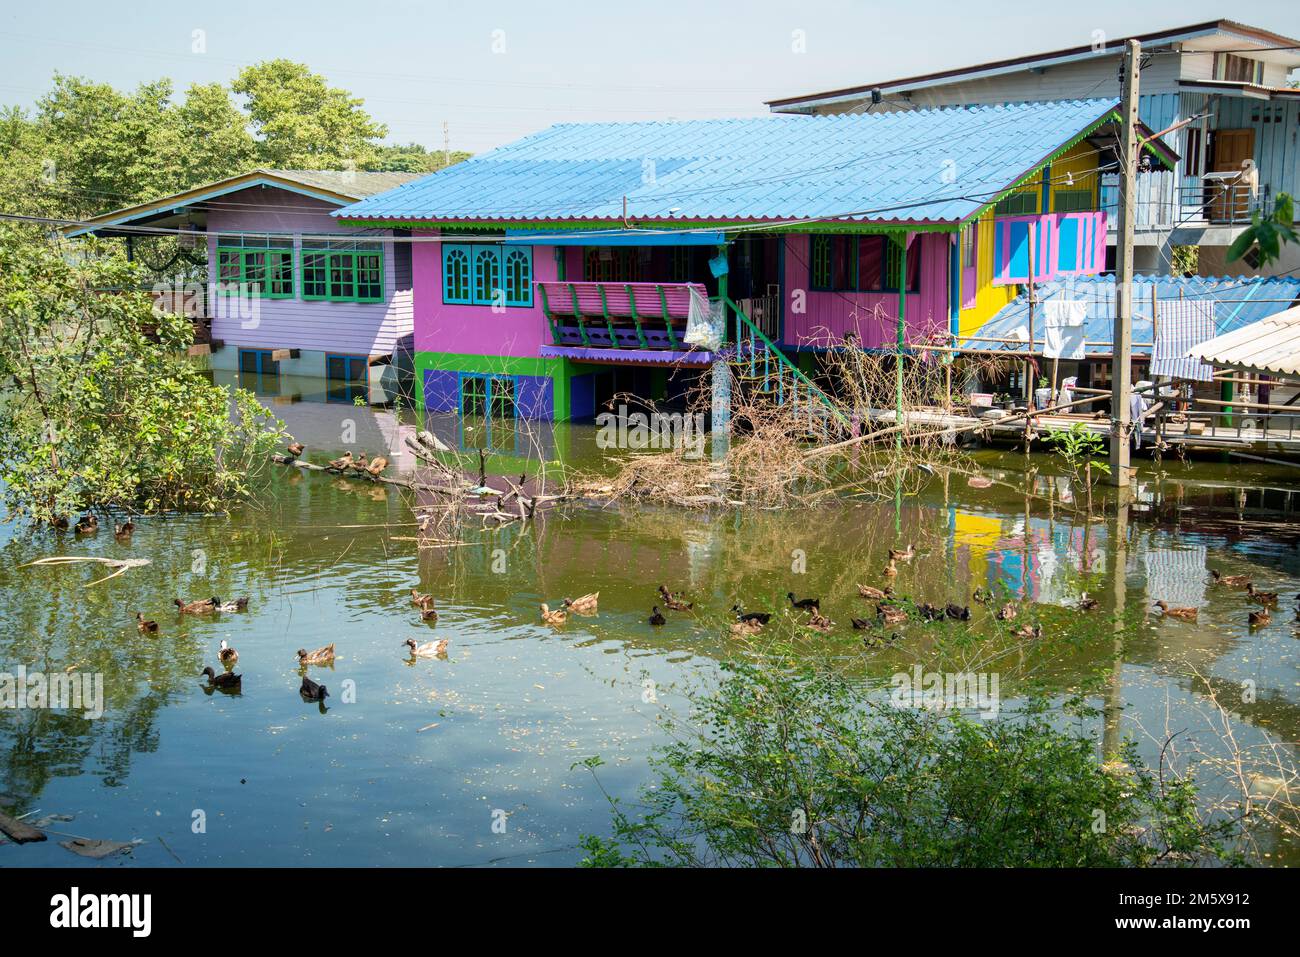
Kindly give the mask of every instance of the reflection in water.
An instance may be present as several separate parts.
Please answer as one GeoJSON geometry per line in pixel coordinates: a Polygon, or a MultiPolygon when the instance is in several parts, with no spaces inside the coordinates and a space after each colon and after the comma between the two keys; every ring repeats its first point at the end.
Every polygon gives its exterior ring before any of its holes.
{"type": "MultiPolygon", "coordinates": [[[[1231,703],[1233,733],[1245,747],[1300,739],[1300,689],[1289,609],[1254,633],[1245,625],[1249,602],[1241,592],[1208,585],[1209,569],[1249,575],[1263,588],[1294,596],[1300,575],[1283,475],[1203,463],[1194,472],[1142,475],[1142,491],[1129,510],[1090,520],[1048,458],[980,453],[975,462],[990,487],[937,477],[916,496],[816,512],[739,514],[575,507],[473,536],[463,547],[415,550],[409,505],[396,489],[278,469],[266,497],[233,515],[140,519],[131,544],[4,527],[0,559],[0,670],[103,673],[108,711],[100,721],[52,711],[0,710],[0,808],[71,814],[66,830],[89,837],[146,841],[132,855],[138,864],[174,865],[158,837],[186,864],[377,864],[572,863],[579,834],[608,830],[608,804],[574,762],[598,753],[609,763],[601,781],[615,796],[629,798],[646,778],[646,758],[661,737],[656,715],[683,706],[677,687],[712,678],[718,661],[751,648],[728,636],[725,611],[733,605],[787,615],[786,591],[817,596],[836,630],[809,640],[864,680],[887,688],[891,674],[913,667],[998,673],[1005,712],[1015,695],[1088,693],[1108,752],[1129,735],[1156,761],[1166,727],[1203,729],[1210,692],[1231,703]],[[972,622],[904,623],[898,641],[867,651],[848,619],[873,612],[856,585],[879,585],[887,548],[916,547],[893,587],[919,601],[965,604],[977,586],[1041,603],[1024,615],[1044,626],[1042,639],[1020,640],[992,619],[992,606],[975,606],[972,622]],[[153,563],[88,589],[90,570],[19,567],[37,558],[61,554],[149,557],[153,563]],[[207,694],[200,672],[224,638],[240,649],[241,695],[207,694]],[[305,673],[330,688],[329,709],[301,701],[297,648],[337,643],[338,660],[305,673]],[[538,621],[537,605],[599,591],[600,613],[553,630],[538,621]],[[247,614],[177,617],[170,602],[209,595],[252,595],[247,614]],[[660,583],[696,604],[657,629],[646,621],[660,583]],[[1149,614],[1158,598],[1202,609],[1195,625],[1149,614]],[[450,638],[447,657],[410,660],[404,642],[450,638]],[[436,595],[438,622],[425,625],[408,600],[413,587],[436,595]],[[138,633],[135,611],[160,621],[157,637],[138,633]],[[1096,612],[1077,610],[1084,593],[1101,600],[1096,612]],[[195,809],[206,814],[206,834],[190,829],[195,809]],[[491,829],[496,810],[507,812],[506,834],[491,829]],[[1242,681],[1253,681],[1254,699],[1241,702],[1242,681]],[[646,678],[659,690],[653,703],[642,696],[646,678]],[[791,571],[801,551],[807,572],[791,571]]],[[[420,425],[406,414],[323,403],[267,401],[316,461],[350,450],[387,453],[399,474],[415,467],[401,440],[420,425]]],[[[451,449],[526,449],[488,455],[493,475],[535,470],[537,456],[595,468],[603,458],[589,426],[529,429],[527,442],[469,439],[480,425],[445,416],[422,423],[451,449]]],[[[55,841],[44,845],[0,846],[0,864],[77,864],[55,841]]],[[[1272,860],[1297,861],[1296,849],[1271,834],[1272,860]]]]}

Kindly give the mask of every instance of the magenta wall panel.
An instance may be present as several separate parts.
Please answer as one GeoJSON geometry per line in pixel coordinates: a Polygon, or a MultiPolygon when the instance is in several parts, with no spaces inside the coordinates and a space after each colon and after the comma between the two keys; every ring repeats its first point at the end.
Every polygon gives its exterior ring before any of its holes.
{"type": "MultiPolygon", "coordinates": [[[[531,307],[506,306],[503,312],[494,312],[487,306],[444,304],[443,298],[441,242],[415,242],[413,265],[415,297],[415,350],[420,351],[518,357],[538,357],[540,345],[551,342],[551,332],[537,294],[531,307]]],[[[533,250],[533,280],[542,282],[557,280],[557,265],[553,246],[535,246],[533,250]]],[[[437,237],[437,232],[424,232],[415,235],[437,237]]]]}
{"type": "MultiPolygon", "coordinates": [[[[840,342],[846,332],[855,331],[863,348],[892,347],[896,340],[898,294],[890,293],[811,291],[809,285],[810,238],[807,234],[786,236],[784,287],[784,345],[823,347],[840,342]],[[804,295],[804,312],[798,312],[800,290],[804,295]]],[[[912,341],[934,332],[946,332],[948,326],[949,236],[943,233],[918,233],[912,235],[909,256],[919,245],[922,250],[920,292],[908,294],[906,301],[907,338],[912,341]]]]}

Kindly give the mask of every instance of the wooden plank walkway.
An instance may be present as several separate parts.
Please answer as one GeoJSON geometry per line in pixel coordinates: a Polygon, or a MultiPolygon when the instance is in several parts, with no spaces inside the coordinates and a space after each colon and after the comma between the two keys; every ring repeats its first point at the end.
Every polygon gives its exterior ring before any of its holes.
{"type": "MultiPolygon", "coordinates": [[[[1182,445],[1189,449],[1221,450],[1252,449],[1300,455],[1300,428],[1252,429],[1206,424],[1203,431],[1189,431],[1189,422],[1165,422],[1164,439],[1167,445],[1182,445]]],[[[1013,442],[1022,441],[1025,429],[1025,418],[1019,418],[1002,425],[996,420],[977,419],[973,416],[923,409],[905,412],[904,417],[908,426],[929,427],[936,429],[972,427],[978,424],[984,425],[989,435],[1013,442]]],[[[1074,414],[1059,413],[1032,417],[1030,421],[1031,433],[1040,438],[1055,429],[1068,429],[1080,423],[1089,431],[1100,436],[1109,436],[1110,419],[1074,414]]],[[[1142,431],[1143,447],[1154,445],[1157,437],[1155,418],[1146,419],[1142,431]]],[[[873,410],[871,420],[878,425],[887,426],[895,421],[894,410],[873,410]]]]}

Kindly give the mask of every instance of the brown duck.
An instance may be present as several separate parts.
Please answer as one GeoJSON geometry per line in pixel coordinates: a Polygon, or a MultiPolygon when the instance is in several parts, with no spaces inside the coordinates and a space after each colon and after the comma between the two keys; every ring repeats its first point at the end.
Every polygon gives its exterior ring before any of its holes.
{"type": "Polygon", "coordinates": [[[214,613],[217,609],[217,604],[215,599],[211,598],[193,601],[187,603],[179,598],[175,598],[174,603],[178,608],[180,614],[200,615],[214,613]]]}
{"type": "Polygon", "coordinates": [[[1214,584],[1222,585],[1235,588],[1245,588],[1252,583],[1247,575],[1224,575],[1216,570],[1211,570],[1211,574],[1214,584]]]}
{"type": "Polygon", "coordinates": [[[877,601],[882,601],[892,596],[893,592],[892,588],[888,587],[881,589],[870,586],[865,586],[860,584],[857,586],[860,597],[868,600],[877,601]]]}
{"type": "Polygon", "coordinates": [[[1165,617],[1171,617],[1189,621],[1197,621],[1200,608],[1194,607],[1173,607],[1163,600],[1159,600],[1155,602],[1155,606],[1161,609],[1165,617]]]}
{"type": "Polygon", "coordinates": [[[335,659],[335,645],[333,643],[309,652],[301,648],[296,652],[300,666],[316,664],[325,664],[331,662],[335,659]]]}
{"type": "Polygon", "coordinates": [[[137,611],[136,618],[137,627],[140,633],[145,634],[154,634],[158,633],[159,627],[157,621],[145,619],[141,612],[137,611]]]}
{"type": "Polygon", "coordinates": [[[1276,605],[1278,601],[1278,593],[1263,591],[1256,589],[1253,583],[1248,583],[1246,587],[1247,592],[1251,599],[1263,605],[1276,605]]]}

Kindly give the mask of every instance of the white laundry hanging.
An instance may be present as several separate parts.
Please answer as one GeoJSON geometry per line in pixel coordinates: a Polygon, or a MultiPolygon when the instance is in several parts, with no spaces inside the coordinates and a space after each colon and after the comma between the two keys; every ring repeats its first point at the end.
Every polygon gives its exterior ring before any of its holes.
{"type": "Polygon", "coordinates": [[[1050,299],[1044,302],[1044,357],[1057,359],[1080,360],[1085,357],[1085,325],[1087,305],[1083,300],[1050,299]]]}

